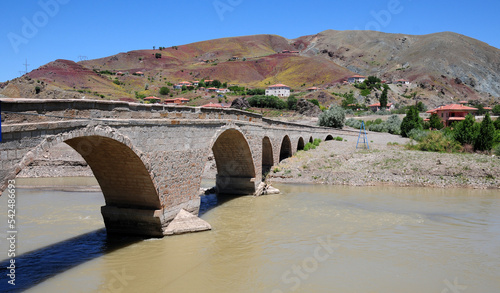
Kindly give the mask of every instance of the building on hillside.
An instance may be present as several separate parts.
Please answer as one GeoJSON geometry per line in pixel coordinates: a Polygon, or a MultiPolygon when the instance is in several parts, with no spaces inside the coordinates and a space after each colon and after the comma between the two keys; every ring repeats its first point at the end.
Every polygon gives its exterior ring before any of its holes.
{"type": "Polygon", "coordinates": [[[365,81],[366,77],[364,76],[359,75],[355,75],[348,78],[348,80],[349,83],[361,83],[365,81]]]}
{"type": "Polygon", "coordinates": [[[315,92],[321,89],[317,87],[311,87],[307,89],[307,91],[311,92],[315,92]]]}
{"type": "Polygon", "coordinates": [[[176,104],[174,105],[184,104],[190,101],[188,100],[190,99],[182,98],[176,98],[174,99],[166,99],[164,102],[164,104],[176,104]]]}
{"type": "Polygon", "coordinates": [[[199,81],[193,81],[192,84],[193,86],[197,87],[199,85],[199,81]]]}
{"type": "Polygon", "coordinates": [[[226,88],[219,88],[221,89],[217,89],[216,92],[219,93],[223,94],[231,92],[230,91],[230,90],[226,88]]]}
{"type": "Polygon", "coordinates": [[[143,76],[144,76],[144,72],[138,71],[134,73],[134,75],[143,76]]]}
{"type": "Polygon", "coordinates": [[[466,106],[459,104],[452,104],[443,106],[427,111],[427,113],[433,114],[437,114],[444,126],[450,126],[453,122],[465,120],[465,116],[470,113],[477,111],[479,109],[466,106]]]}
{"type": "Polygon", "coordinates": [[[395,106],[394,105],[393,103],[388,103],[385,108],[382,108],[380,103],[374,103],[376,104],[369,105],[369,107],[371,111],[376,112],[382,110],[388,111],[393,110],[395,106]]]}
{"type": "Polygon", "coordinates": [[[178,90],[182,89],[183,86],[190,87],[188,86],[193,86],[193,84],[189,82],[185,81],[183,81],[179,83],[174,85],[174,89],[180,89],[178,90]]]}
{"type": "Polygon", "coordinates": [[[208,87],[207,92],[212,93],[213,93],[217,92],[218,88],[212,87],[210,88],[209,89],[208,87]]]}
{"type": "Polygon", "coordinates": [[[403,79],[399,79],[394,83],[398,84],[405,85],[410,85],[410,81],[403,79]]]}
{"type": "Polygon", "coordinates": [[[290,95],[291,88],[289,86],[282,84],[276,84],[268,87],[265,91],[265,95],[268,96],[287,97],[291,96],[290,95]]]}
{"type": "Polygon", "coordinates": [[[153,96],[148,97],[144,98],[144,101],[148,101],[150,103],[158,103],[162,100],[161,99],[153,96]]]}

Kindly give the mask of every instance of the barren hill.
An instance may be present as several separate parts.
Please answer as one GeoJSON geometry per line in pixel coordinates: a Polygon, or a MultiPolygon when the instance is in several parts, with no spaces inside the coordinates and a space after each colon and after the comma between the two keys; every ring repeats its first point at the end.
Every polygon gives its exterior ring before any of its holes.
{"type": "MultiPolygon", "coordinates": [[[[126,52],[103,58],[79,62],[57,60],[41,67],[21,77],[0,85],[0,94],[15,98],[23,97],[62,98],[88,96],[95,96],[113,99],[124,98],[135,98],[136,93],[158,95],[159,88],[184,80],[217,79],[230,84],[252,87],[262,87],[274,83],[285,83],[299,91],[311,86],[320,86],[324,88],[335,85],[337,92],[353,89],[340,83],[352,74],[374,75],[388,81],[404,78],[412,82],[411,92],[418,93],[421,100],[432,106],[437,104],[463,100],[481,100],[488,104],[497,103],[500,96],[500,50],[477,40],[458,34],[447,32],[420,36],[363,31],[338,31],[328,30],[315,35],[301,37],[293,40],[274,35],[259,35],[218,39],[171,47],[126,52]],[[296,53],[283,53],[283,51],[299,51],[296,53]]],[[[408,94],[407,90],[393,88],[392,101],[410,103],[415,102],[401,97],[408,94]]]]}

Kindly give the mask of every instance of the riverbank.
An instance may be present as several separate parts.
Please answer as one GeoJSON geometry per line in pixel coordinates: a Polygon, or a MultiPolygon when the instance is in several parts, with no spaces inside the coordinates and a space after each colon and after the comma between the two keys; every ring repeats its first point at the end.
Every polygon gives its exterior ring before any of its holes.
{"type": "Polygon", "coordinates": [[[306,183],[340,185],[363,186],[383,185],[432,187],[447,188],[451,187],[468,188],[500,188],[500,158],[477,154],[458,154],[438,153],[407,150],[404,145],[410,141],[408,139],[385,133],[378,133],[372,132],[368,134],[369,150],[360,149],[356,150],[356,138],[349,137],[346,141],[329,141],[323,142],[314,150],[298,152],[295,156],[284,160],[272,170],[268,176],[267,181],[271,183],[306,183]]]}

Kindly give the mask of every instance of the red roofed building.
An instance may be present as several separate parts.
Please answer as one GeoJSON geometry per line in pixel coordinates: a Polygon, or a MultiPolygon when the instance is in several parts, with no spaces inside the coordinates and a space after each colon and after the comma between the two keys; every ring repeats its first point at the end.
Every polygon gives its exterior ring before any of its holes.
{"type": "Polygon", "coordinates": [[[376,104],[369,105],[371,111],[376,112],[380,110],[386,110],[388,111],[394,109],[394,107],[393,103],[388,103],[385,108],[386,109],[382,109],[381,104],[379,103],[374,103],[376,104]]]}
{"type": "Polygon", "coordinates": [[[189,102],[189,99],[183,98],[177,98],[173,99],[167,99],[163,102],[166,104],[183,104],[189,102]]]}
{"type": "Polygon", "coordinates": [[[318,87],[311,87],[307,89],[307,91],[312,92],[314,92],[320,90],[318,87]]]}
{"type": "Polygon", "coordinates": [[[290,90],[291,90],[289,86],[282,84],[276,84],[270,86],[266,89],[265,94],[267,96],[287,97],[291,96],[290,95],[290,90]]]}
{"type": "Polygon", "coordinates": [[[355,75],[348,78],[348,80],[349,83],[360,83],[365,82],[363,81],[367,78],[364,76],[359,75],[355,75]]]}
{"type": "Polygon", "coordinates": [[[466,106],[459,104],[449,104],[451,105],[442,106],[438,108],[430,110],[426,112],[432,114],[436,113],[445,126],[449,126],[455,121],[460,121],[465,120],[465,116],[470,113],[478,110],[478,109],[466,106]]]}
{"type": "Polygon", "coordinates": [[[396,79],[396,84],[401,84],[408,85],[411,83],[407,80],[403,79],[398,79],[397,81],[396,79]]]}
{"type": "Polygon", "coordinates": [[[149,101],[151,103],[157,103],[161,101],[161,99],[153,96],[148,97],[144,98],[144,101],[149,101]]]}

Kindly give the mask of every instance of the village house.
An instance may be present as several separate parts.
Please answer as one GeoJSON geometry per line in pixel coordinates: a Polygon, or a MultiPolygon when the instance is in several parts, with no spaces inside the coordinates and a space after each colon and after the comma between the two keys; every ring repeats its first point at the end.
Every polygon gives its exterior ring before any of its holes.
{"type": "Polygon", "coordinates": [[[182,98],[175,98],[173,99],[166,99],[164,102],[164,104],[176,104],[174,105],[184,104],[190,101],[188,100],[190,99],[182,98]]]}
{"type": "Polygon", "coordinates": [[[183,86],[189,87],[187,86],[193,86],[193,84],[191,82],[183,81],[179,83],[174,85],[174,89],[182,89],[183,86]]]}
{"type": "Polygon", "coordinates": [[[307,91],[311,92],[315,92],[321,89],[317,87],[311,87],[307,89],[307,91]]]}
{"type": "Polygon", "coordinates": [[[389,111],[394,109],[395,107],[393,103],[388,103],[385,108],[382,108],[380,103],[376,103],[368,106],[369,107],[371,111],[376,112],[382,110],[389,111]]]}
{"type": "Polygon", "coordinates": [[[209,89],[208,87],[207,92],[212,93],[213,93],[217,92],[218,88],[212,87],[210,88],[209,89]]]}
{"type": "Polygon", "coordinates": [[[225,88],[220,88],[222,89],[217,89],[216,92],[222,94],[229,93],[230,91],[229,89],[225,88]]]}
{"type": "Polygon", "coordinates": [[[193,81],[192,84],[193,86],[197,87],[199,85],[199,81],[193,81]]]}
{"type": "Polygon", "coordinates": [[[403,79],[398,79],[397,81],[396,79],[396,84],[406,85],[410,85],[410,81],[403,79]]]}
{"type": "Polygon", "coordinates": [[[443,106],[427,111],[427,113],[433,114],[437,114],[444,126],[450,126],[453,122],[465,120],[465,116],[468,114],[478,110],[478,109],[466,106],[459,104],[452,104],[443,106]]]}
{"type": "Polygon", "coordinates": [[[161,99],[153,96],[148,97],[144,98],[144,101],[146,101],[150,103],[158,103],[162,100],[161,99]]]}
{"type": "Polygon", "coordinates": [[[289,86],[282,84],[276,84],[270,86],[266,89],[265,94],[267,96],[290,97],[290,91],[291,90],[289,86]]]}
{"type": "Polygon", "coordinates": [[[365,81],[366,77],[364,76],[359,75],[355,75],[348,78],[348,80],[349,83],[361,83],[365,81]]]}

